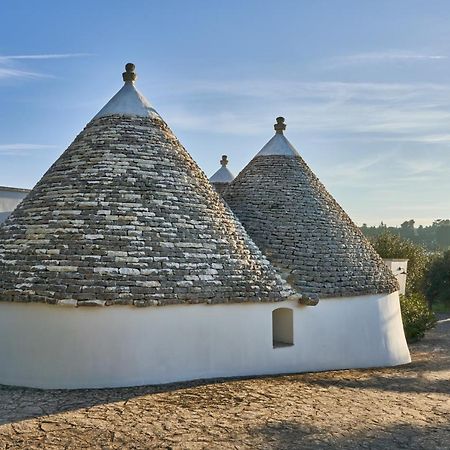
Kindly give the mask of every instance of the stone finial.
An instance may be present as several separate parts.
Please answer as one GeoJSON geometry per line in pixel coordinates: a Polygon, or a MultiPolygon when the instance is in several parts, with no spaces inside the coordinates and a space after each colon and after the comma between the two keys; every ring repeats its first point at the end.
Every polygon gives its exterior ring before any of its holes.
{"type": "Polygon", "coordinates": [[[277,134],[283,134],[283,132],[286,128],[286,124],[283,122],[285,121],[284,117],[277,117],[276,120],[277,123],[274,126],[274,128],[277,134]]]}
{"type": "Polygon", "coordinates": [[[220,160],[220,164],[224,167],[226,167],[229,161],[228,162],[227,155],[222,155],[222,159],[220,160]]]}
{"type": "Polygon", "coordinates": [[[135,72],[135,65],[132,63],[127,63],[125,67],[125,71],[122,75],[124,83],[125,82],[130,82],[132,83],[136,80],[137,76],[135,72]]]}

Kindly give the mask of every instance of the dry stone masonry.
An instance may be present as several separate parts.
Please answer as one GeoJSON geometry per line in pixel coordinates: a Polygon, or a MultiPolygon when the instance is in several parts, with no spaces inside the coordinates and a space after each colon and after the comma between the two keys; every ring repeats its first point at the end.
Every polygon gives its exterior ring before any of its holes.
{"type": "Polygon", "coordinates": [[[393,292],[398,289],[396,280],[367,240],[314,174],[283,134],[285,128],[284,119],[279,117],[275,126],[276,134],[242,171],[224,192],[224,198],[246,229],[253,240],[273,264],[280,269],[287,281],[302,293],[310,296],[331,297],[393,292]]]}
{"type": "Polygon", "coordinates": [[[243,228],[212,187],[207,178],[156,112],[134,88],[134,66],[127,65],[124,87],[86,127],[7,220],[0,229],[0,301],[36,302],[76,305],[110,305],[123,304],[139,306],[196,303],[255,302],[283,300],[293,293],[248,236],[243,228]]]}

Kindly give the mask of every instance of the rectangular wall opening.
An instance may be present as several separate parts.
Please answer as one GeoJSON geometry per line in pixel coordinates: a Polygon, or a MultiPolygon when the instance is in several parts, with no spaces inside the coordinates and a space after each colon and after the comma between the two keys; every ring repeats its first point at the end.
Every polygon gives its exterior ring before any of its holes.
{"type": "Polygon", "coordinates": [[[293,328],[293,310],[289,308],[278,308],[272,312],[272,326],[273,344],[273,348],[285,347],[294,345],[293,328]]]}

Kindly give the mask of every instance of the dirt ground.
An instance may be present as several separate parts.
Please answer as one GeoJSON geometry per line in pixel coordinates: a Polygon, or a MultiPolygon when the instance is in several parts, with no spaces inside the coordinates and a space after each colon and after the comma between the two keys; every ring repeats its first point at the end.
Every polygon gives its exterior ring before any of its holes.
{"type": "Polygon", "coordinates": [[[0,449],[168,449],[409,449],[450,449],[450,316],[441,316],[437,327],[422,341],[411,346],[413,364],[394,368],[370,370],[356,370],[245,379],[224,380],[120,389],[59,391],[48,391],[0,386],[0,449]]]}

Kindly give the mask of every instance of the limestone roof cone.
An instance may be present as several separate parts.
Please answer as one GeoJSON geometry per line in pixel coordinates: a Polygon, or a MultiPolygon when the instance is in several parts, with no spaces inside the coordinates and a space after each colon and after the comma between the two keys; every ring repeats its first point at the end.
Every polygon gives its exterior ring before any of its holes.
{"type": "Polygon", "coordinates": [[[197,303],[255,302],[284,300],[293,293],[245,232],[242,226],[212,187],[207,178],[156,111],[134,86],[136,77],[134,64],[127,64],[123,77],[125,85],[87,125],[0,228],[0,301],[36,302],[76,305],[107,305],[125,304],[139,306],[197,303]]]}
{"type": "Polygon", "coordinates": [[[231,171],[227,168],[228,160],[227,155],[222,155],[220,162],[221,166],[219,170],[214,173],[209,180],[213,185],[216,190],[221,194],[226,188],[233,180],[235,178],[231,171]]]}
{"type": "Polygon", "coordinates": [[[224,199],[240,220],[253,240],[292,286],[301,292],[313,297],[336,297],[395,292],[399,287],[391,272],[361,232],[314,174],[300,155],[284,135],[285,121],[283,117],[278,117],[274,126],[276,133],[227,188],[223,195],[224,199]]]}

